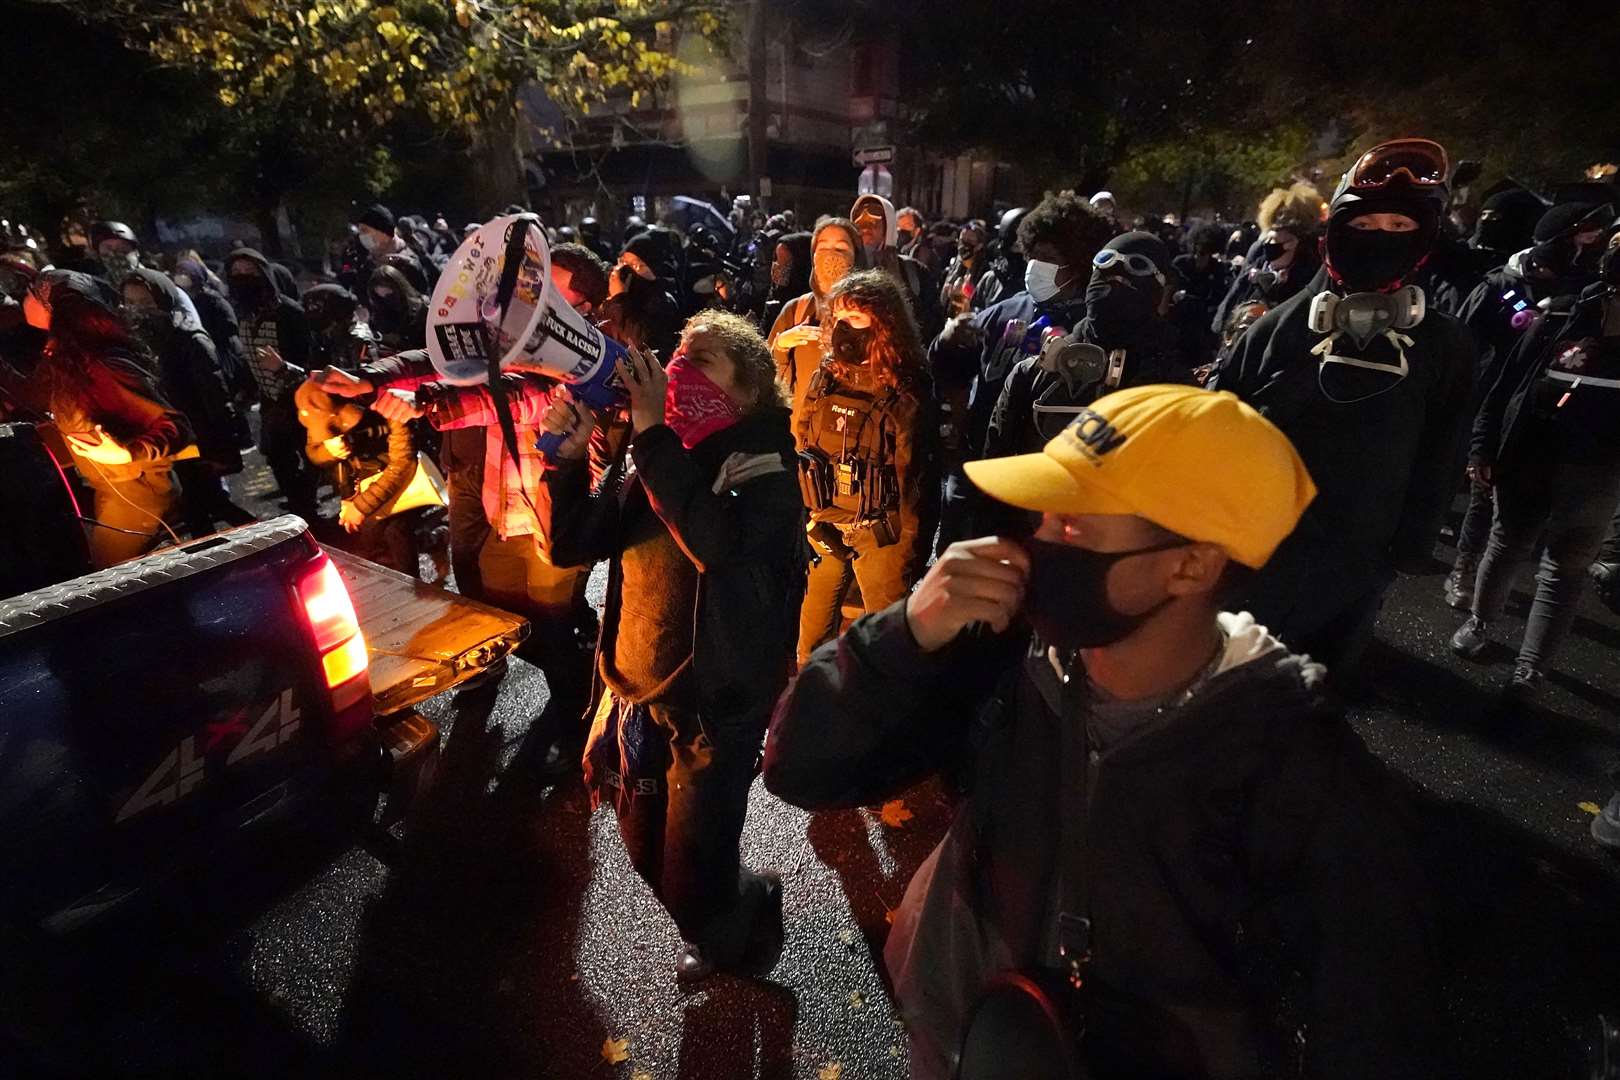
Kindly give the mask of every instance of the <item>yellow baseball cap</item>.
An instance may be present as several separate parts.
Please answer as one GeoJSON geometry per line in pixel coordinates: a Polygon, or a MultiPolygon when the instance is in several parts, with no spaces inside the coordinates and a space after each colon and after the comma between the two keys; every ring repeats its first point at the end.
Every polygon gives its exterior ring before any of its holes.
{"type": "Polygon", "coordinates": [[[1028,510],[1071,515],[1136,515],[1186,538],[1220,545],[1237,562],[1259,569],[1292,531],[1317,490],[1290,440],[1265,417],[1230,393],[1173,385],[1152,385],[1119,391],[1096,400],[1038,453],[966,463],[966,474],[979,488],[997,500],[1028,510]]]}

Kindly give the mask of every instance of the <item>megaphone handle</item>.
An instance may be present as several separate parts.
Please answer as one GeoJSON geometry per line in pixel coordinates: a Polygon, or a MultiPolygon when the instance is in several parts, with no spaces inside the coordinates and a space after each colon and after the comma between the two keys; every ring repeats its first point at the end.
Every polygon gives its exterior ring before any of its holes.
{"type": "Polygon", "coordinates": [[[539,435],[536,444],[537,449],[543,453],[547,459],[555,462],[557,453],[564,441],[565,436],[561,433],[546,432],[539,435]]]}

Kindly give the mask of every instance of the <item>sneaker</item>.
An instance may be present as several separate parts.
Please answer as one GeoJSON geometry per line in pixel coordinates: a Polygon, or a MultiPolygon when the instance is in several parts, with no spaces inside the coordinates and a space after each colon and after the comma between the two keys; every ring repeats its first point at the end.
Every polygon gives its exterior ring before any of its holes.
{"type": "Polygon", "coordinates": [[[1452,570],[1444,583],[1444,598],[1447,605],[1455,609],[1468,610],[1472,603],[1478,564],[1476,559],[1471,556],[1459,554],[1452,570]]]}
{"type": "Polygon", "coordinates": [[[1450,642],[1453,651],[1464,658],[1473,659],[1477,658],[1489,644],[1489,624],[1476,616],[1471,616],[1455,633],[1450,642]]]}
{"type": "Polygon", "coordinates": [[[1612,795],[1603,809],[1592,821],[1590,831],[1595,841],[1601,846],[1607,849],[1620,851],[1620,791],[1612,795]]]}
{"type": "Polygon", "coordinates": [[[1510,681],[1504,689],[1504,696],[1513,702],[1526,703],[1537,697],[1545,683],[1545,676],[1541,671],[1530,665],[1521,663],[1517,665],[1510,681]]]}

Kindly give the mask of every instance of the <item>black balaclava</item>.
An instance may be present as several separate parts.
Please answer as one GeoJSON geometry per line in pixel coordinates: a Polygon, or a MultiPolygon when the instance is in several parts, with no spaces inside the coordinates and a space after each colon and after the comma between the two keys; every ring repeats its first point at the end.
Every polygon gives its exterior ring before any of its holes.
{"type": "Polygon", "coordinates": [[[1546,205],[1538,195],[1521,188],[1514,188],[1491,195],[1483,202],[1470,246],[1476,249],[1510,255],[1531,245],[1537,221],[1546,210],[1546,205]]]}
{"type": "MultiPolygon", "coordinates": [[[[1127,347],[1139,336],[1141,329],[1156,317],[1165,286],[1152,276],[1136,276],[1119,267],[1094,268],[1085,295],[1087,317],[1100,345],[1109,348],[1127,347]]],[[[1102,250],[1147,257],[1167,280],[1172,261],[1170,251],[1158,237],[1146,232],[1129,232],[1113,238],[1102,250]]]]}
{"type": "Polygon", "coordinates": [[[1391,291],[1408,282],[1425,261],[1438,235],[1446,196],[1443,188],[1420,189],[1396,180],[1384,188],[1363,192],[1343,188],[1333,199],[1324,242],[1325,261],[1331,276],[1344,293],[1391,291]],[[1356,229],[1349,224],[1354,218],[1373,213],[1399,213],[1417,221],[1418,229],[1408,232],[1356,229]]]}
{"type": "Polygon", "coordinates": [[[239,313],[256,313],[275,306],[279,293],[270,275],[268,260],[250,249],[238,249],[226,259],[227,282],[231,301],[239,313]],[[240,270],[238,265],[245,262],[255,266],[251,274],[240,270]]]}

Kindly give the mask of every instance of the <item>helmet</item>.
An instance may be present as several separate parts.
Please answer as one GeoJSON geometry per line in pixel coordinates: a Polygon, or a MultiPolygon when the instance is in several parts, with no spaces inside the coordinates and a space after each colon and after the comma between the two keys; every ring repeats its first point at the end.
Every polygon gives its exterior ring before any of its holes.
{"type": "Polygon", "coordinates": [[[997,229],[998,237],[1003,249],[1010,249],[1016,241],[1018,226],[1031,209],[1027,207],[1020,207],[1007,210],[1001,217],[997,229]]]}
{"type": "Polygon", "coordinates": [[[1362,155],[1344,174],[1331,201],[1325,239],[1326,262],[1330,277],[1342,283],[1343,277],[1333,264],[1334,251],[1351,241],[1347,237],[1350,220],[1366,214],[1391,213],[1406,215],[1417,222],[1420,230],[1412,249],[1422,253],[1397,281],[1383,283],[1382,288],[1408,280],[1413,272],[1423,265],[1437,238],[1448,207],[1450,163],[1444,148],[1432,140],[1409,138],[1380,143],[1362,155]]]}
{"type": "Polygon", "coordinates": [[[99,221],[92,225],[89,233],[90,243],[93,250],[98,249],[101,243],[109,239],[121,239],[139,249],[140,243],[134,232],[127,224],[116,221],[99,221]]]}

